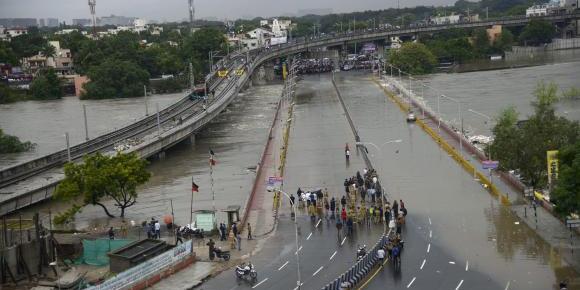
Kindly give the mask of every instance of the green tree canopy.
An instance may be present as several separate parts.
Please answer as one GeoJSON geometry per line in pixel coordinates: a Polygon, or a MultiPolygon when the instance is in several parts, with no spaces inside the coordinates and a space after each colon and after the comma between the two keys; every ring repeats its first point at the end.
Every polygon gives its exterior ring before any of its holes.
{"type": "Polygon", "coordinates": [[[404,43],[400,49],[396,50],[394,49],[390,51],[389,58],[390,63],[399,68],[404,72],[408,72],[414,75],[417,75],[429,73],[433,71],[437,62],[435,57],[424,44],[408,42],[410,43],[404,43]]]}
{"type": "Polygon", "coordinates": [[[92,67],[88,73],[90,81],[84,85],[85,91],[81,98],[93,99],[116,98],[143,96],[143,86],[148,83],[149,76],[148,72],[131,61],[110,59],[107,59],[100,64],[92,67]]]}
{"type": "Polygon", "coordinates": [[[62,98],[64,95],[60,85],[60,81],[53,68],[46,68],[48,69],[41,70],[31,84],[32,97],[37,100],[58,99],[62,98]]]}
{"type": "Polygon", "coordinates": [[[16,54],[19,59],[24,57],[28,57],[36,55],[44,49],[48,45],[48,41],[43,37],[37,29],[29,29],[27,34],[23,34],[15,37],[11,39],[10,44],[13,50],[16,54]]]}
{"type": "Polygon", "coordinates": [[[562,149],[558,154],[559,164],[559,173],[555,188],[551,196],[551,200],[556,203],[555,211],[563,217],[565,217],[573,213],[580,214],[580,141],[575,144],[572,144],[562,149]]]}
{"type": "Polygon", "coordinates": [[[79,164],[73,163],[67,163],[65,166],[65,178],[58,186],[55,193],[54,198],[63,201],[70,201],[80,196],[86,205],[90,204],[101,206],[109,218],[114,216],[102,202],[105,198],[114,200],[114,206],[120,209],[120,216],[124,217],[126,208],[130,207],[136,203],[137,195],[136,187],[148,181],[151,175],[146,169],[147,161],[139,158],[136,153],[125,154],[119,153],[114,156],[108,156],[98,153],[93,155],[89,155],[84,158],[84,162],[79,164]]]}
{"type": "Polygon", "coordinates": [[[540,20],[532,19],[527,25],[524,29],[520,35],[520,43],[527,45],[538,45],[551,42],[556,33],[555,27],[550,23],[544,20],[540,20]]]}
{"type": "Polygon", "coordinates": [[[33,149],[35,145],[29,141],[21,142],[19,138],[15,136],[9,135],[4,133],[2,129],[0,129],[0,154],[13,153],[28,151],[33,149]]]}

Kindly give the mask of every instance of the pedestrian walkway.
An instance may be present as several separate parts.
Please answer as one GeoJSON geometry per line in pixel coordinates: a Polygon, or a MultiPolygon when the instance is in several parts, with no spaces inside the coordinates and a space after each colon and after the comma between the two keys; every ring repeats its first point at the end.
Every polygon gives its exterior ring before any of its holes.
{"type": "Polygon", "coordinates": [[[177,289],[191,289],[201,284],[206,279],[210,276],[212,272],[216,267],[215,263],[208,262],[204,262],[196,261],[192,265],[153,285],[148,289],[154,290],[177,289]]]}
{"type": "MultiPolygon", "coordinates": [[[[516,215],[540,236],[553,247],[557,249],[566,262],[573,266],[580,273],[580,236],[574,231],[570,231],[562,221],[557,218],[544,208],[540,206],[536,206],[537,218],[534,214],[534,210],[532,206],[527,200],[523,199],[521,194],[501,180],[495,173],[491,179],[500,191],[512,202],[508,205],[513,213],[516,215]]],[[[450,145],[458,152],[461,147],[457,138],[448,134],[445,130],[439,130],[437,122],[427,117],[422,117],[421,121],[439,135],[443,141],[450,145]]],[[[465,151],[460,152],[464,159],[476,168],[478,172],[485,175],[489,175],[488,172],[483,171],[479,160],[465,151]]],[[[396,78],[387,78],[387,81],[380,83],[382,87],[388,90],[392,89],[389,84],[401,89],[402,94],[407,92],[402,85],[396,78]]],[[[421,112],[422,108],[417,106],[417,103],[413,103],[416,112],[421,112]]],[[[389,91],[399,102],[404,102],[401,97],[395,95],[389,91]]]]}

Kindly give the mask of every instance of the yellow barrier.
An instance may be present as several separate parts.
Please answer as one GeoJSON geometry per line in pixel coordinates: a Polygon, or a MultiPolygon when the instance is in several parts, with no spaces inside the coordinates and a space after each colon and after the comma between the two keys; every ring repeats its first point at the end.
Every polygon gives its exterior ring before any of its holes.
{"type": "MultiPolygon", "coordinates": [[[[288,149],[289,140],[289,136],[292,119],[290,117],[290,121],[286,122],[286,124],[284,128],[283,137],[283,147],[281,153],[280,159],[279,176],[284,176],[285,162],[286,157],[288,149]]],[[[288,113],[288,117],[292,116],[293,110],[293,106],[295,105],[291,105],[289,108],[288,113]]]]}
{"type": "MultiPolygon", "coordinates": [[[[456,149],[446,141],[436,132],[422,120],[418,118],[416,122],[421,128],[455,160],[467,171],[471,174],[475,172],[475,176],[479,179],[486,189],[493,195],[500,198],[501,203],[505,205],[510,205],[509,197],[501,193],[499,189],[489,180],[487,176],[476,170],[473,164],[463,158],[460,153],[455,150],[456,149]]],[[[389,99],[396,103],[403,112],[407,112],[409,110],[409,106],[403,102],[394,94],[386,89],[375,79],[372,80],[383,90],[383,92],[387,95],[389,99]]]]}

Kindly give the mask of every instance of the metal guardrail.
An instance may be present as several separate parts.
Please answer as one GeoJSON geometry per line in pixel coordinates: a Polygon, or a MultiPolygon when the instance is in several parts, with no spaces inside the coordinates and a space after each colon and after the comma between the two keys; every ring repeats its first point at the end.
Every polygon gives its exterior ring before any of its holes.
{"type": "Polygon", "coordinates": [[[380,261],[377,256],[377,252],[380,248],[384,249],[389,241],[388,234],[382,236],[375,244],[371,250],[361,259],[359,260],[345,272],[320,289],[323,290],[334,290],[351,289],[365,279],[378,264],[380,261]]]}

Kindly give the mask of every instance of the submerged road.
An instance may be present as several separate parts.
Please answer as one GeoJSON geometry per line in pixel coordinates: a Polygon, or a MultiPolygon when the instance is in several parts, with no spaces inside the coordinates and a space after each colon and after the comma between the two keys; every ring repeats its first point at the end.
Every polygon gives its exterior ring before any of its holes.
{"type": "Polygon", "coordinates": [[[369,75],[357,73],[341,73],[336,75],[336,81],[360,135],[363,140],[379,145],[394,139],[403,139],[402,143],[383,145],[379,151],[372,146],[368,146],[374,165],[381,174],[383,185],[387,187],[390,199],[403,199],[409,212],[404,237],[406,241],[401,270],[395,272],[390,266],[381,272],[368,284],[367,289],[407,289],[553,289],[563,277],[578,276],[548,244],[492,196],[441,149],[417,126],[406,123],[405,116],[396,105],[390,102],[379,87],[372,82],[369,75]]]}
{"type": "MultiPolygon", "coordinates": [[[[298,84],[289,143],[285,175],[284,190],[290,193],[295,193],[298,187],[306,190],[327,188],[331,197],[341,198],[344,191],[343,182],[345,177],[353,175],[364,167],[362,159],[353,152],[350,163],[346,163],[344,156],[344,145],[348,142],[354,151],[354,136],[349,127],[328,75],[308,76],[298,84]]],[[[348,269],[355,262],[357,245],[364,244],[370,246],[377,241],[383,230],[382,225],[375,225],[369,228],[363,227],[357,228],[353,237],[338,237],[334,221],[330,217],[312,221],[306,212],[300,211],[298,217],[300,248],[299,254],[302,289],[319,289],[348,269]]],[[[297,285],[297,269],[294,227],[290,218],[289,201],[283,200],[276,230],[272,235],[258,242],[259,252],[248,258],[256,267],[259,274],[257,284],[251,284],[236,280],[233,270],[229,270],[203,284],[199,289],[294,289],[297,285]]]]}

